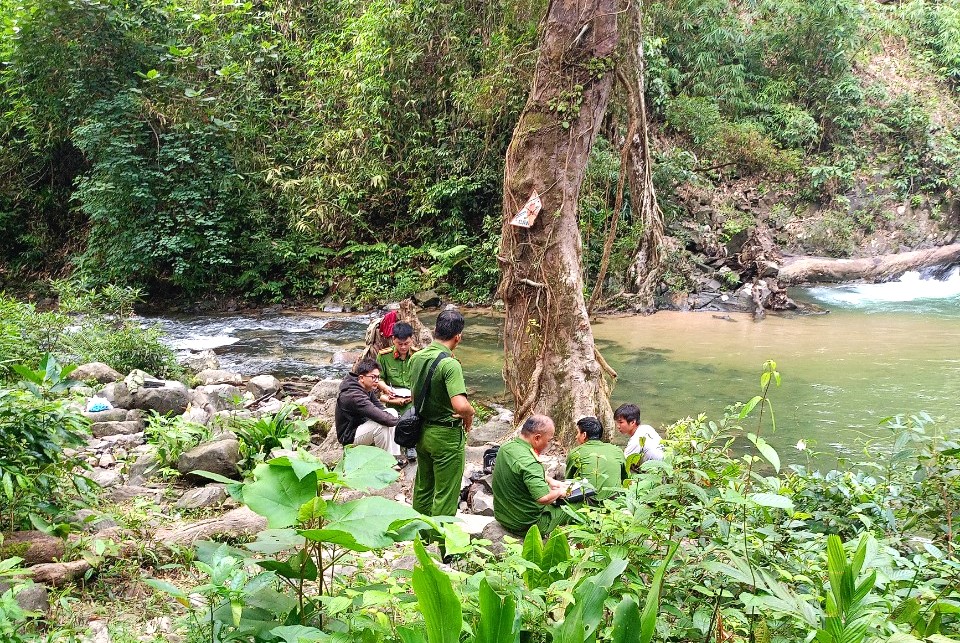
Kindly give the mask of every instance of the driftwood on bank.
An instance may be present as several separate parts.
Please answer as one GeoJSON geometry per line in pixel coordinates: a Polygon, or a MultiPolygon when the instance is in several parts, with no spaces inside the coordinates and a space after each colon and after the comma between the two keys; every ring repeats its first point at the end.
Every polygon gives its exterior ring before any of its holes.
{"type": "Polygon", "coordinates": [[[175,545],[183,546],[218,535],[226,535],[231,537],[252,536],[267,528],[266,519],[244,506],[230,511],[220,516],[173,528],[162,529],[157,532],[154,538],[157,542],[170,546],[175,545]]]}
{"type": "Polygon", "coordinates": [[[796,284],[808,282],[838,282],[862,280],[874,281],[894,278],[909,271],[960,262],[960,243],[942,247],[874,257],[855,259],[834,259],[823,257],[802,257],[786,259],[778,274],[779,280],[785,284],[796,284]]]}
{"type": "Polygon", "coordinates": [[[60,587],[81,579],[92,566],[88,561],[81,559],[68,562],[45,563],[32,566],[27,569],[27,573],[34,582],[56,587],[60,587]]]}

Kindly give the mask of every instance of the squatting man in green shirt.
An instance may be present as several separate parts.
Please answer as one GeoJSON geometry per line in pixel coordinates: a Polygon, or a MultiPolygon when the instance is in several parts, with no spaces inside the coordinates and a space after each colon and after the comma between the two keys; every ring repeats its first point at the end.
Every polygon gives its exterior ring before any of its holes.
{"type": "Polygon", "coordinates": [[[438,364],[431,379],[429,395],[424,399],[420,415],[423,420],[423,430],[416,447],[419,461],[413,491],[412,508],[423,514],[433,516],[455,516],[458,507],[465,462],[465,433],[470,431],[475,412],[467,397],[461,364],[451,354],[460,343],[465,322],[462,315],[454,310],[445,310],[437,317],[433,343],[410,356],[409,372],[414,402],[425,392],[427,375],[432,364],[439,354],[448,354],[438,364]]]}
{"type": "Polygon", "coordinates": [[[532,525],[536,524],[544,536],[562,522],[565,516],[562,510],[552,504],[567,493],[568,485],[547,476],[544,468],[538,457],[554,437],[555,427],[552,419],[543,415],[534,415],[527,419],[521,427],[519,436],[502,445],[497,453],[492,480],[495,519],[508,531],[522,537],[532,525]]]}
{"type": "MultiPolygon", "coordinates": [[[[393,346],[385,348],[379,352],[376,358],[381,370],[381,378],[378,384],[380,392],[380,401],[389,407],[395,409],[401,417],[405,411],[410,408],[412,397],[409,367],[410,359],[415,351],[412,349],[414,329],[411,325],[405,322],[396,322],[392,328],[391,339],[393,346]]],[[[406,456],[409,461],[416,461],[416,449],[411,447],[406,450],[406,456]]]]}
{"type": "Polygon", "coordinates": [[[572,449],[567,457],[565,475],[567,479],[582,478],[597,491],[597,499],[609,498],[615,488],[621,487],[626,475],[625,454],[619,447],[602,440],[604,430],[600,421],[595,417],[588,416],[577,421],[578,432],[576,438],[578,446],[572,449]]]}

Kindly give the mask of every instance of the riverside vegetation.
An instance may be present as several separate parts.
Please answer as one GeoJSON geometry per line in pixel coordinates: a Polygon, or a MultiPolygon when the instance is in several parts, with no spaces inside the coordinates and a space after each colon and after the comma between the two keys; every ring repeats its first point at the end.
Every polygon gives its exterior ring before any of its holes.
{"type": "MultiPolygon", "coordinates": [[[[115,284],[141,288],[152,297],[238,296],[259,303],[335,297],[348,302],[385,301],[437,286],[452,301],[488,301],[499,277],[496,252],[501,220],[503,158],[533,75],[538,25],[546,0],[334,0],[320,3],[175,0],[0,0],[0,278],[71,273],[92,286],[115,284]]],[[[646,95],[655,157],[654,177],[669,237],[661,290],[683,293],[697,287],[697,276],[721,266],[717,281],[734,288],[740,278],[732,256],[755,225],[769,226],[781,246],[795,252],[844,256],[869,246],[878,252],[941,242],[960,213],[960,111],[958,105],[960,7],[957,0],[913,0],[895,3],[849,0],[731,2],[727,0],[656,0],[645,4],[646,95]]],[[[595,281],[616,199],[627,98],[616,92],[591,157],[579,207],[587,282],[595,281]]],[[[618,294],[643,231],[627,197],[604,289],[618,294]]],[[[575,96],[555,109],[577,109],[575,96]]]]}
{"type": "MultiPolygon", "coordinates": [[[[799,444],[807,464],[786,466],[764,437],[776,429],[772,402],[780,377],[772,361],[763,366],[759,394],[718,418],[685,418],[666,428],[666,459],[645,464],[621,493],[581,513],[575,523],[543,539],[533,530],[520,542],[470,541],[456,524],[422,517],[405,504],[374,493],[397,479],[389,455],[370,447],[351,448],[331,467],[308,453],[309,428],[294,409],[235,427],[246,457],[241,481],[223,480],[235,499],[266,519],[268,528],[249,539],[198,543],[193,547],[159,548],[150,538],[158,516],[171,511],[150,501],[113,504],[84,475],[84,464],[68,452],[88,438],[87,420],[70,404],[78,394],[63,363],[79,357],[63,331],[14,342],[12,319],[43,317],[26,306],[3,300],[3,346],[16,346],[25,357],[4,357],[4,381],[0,395],[0,436],[3,440],[0,508],[5,530],[27,525],[70,538],[66,558],[84,558],[93,565],[85,577],[61,590],[45,618],[22,612],[15,597],[27,587],[16,551],[0,562],[0,573],[12,586],[0,595],[0,638],[10,642],[73,641],[83,636],[88,615],[111,613],[109,634],[115,642],[152,641],[382,641],[434,643],[464,641],[694,641],[945,642],[960,638],[960,562],[956,529],[960,508],[960,432],[923,414],[885,420],[890,437],[865,446],[863,458],[841,462],[840,470],[821,472],[807,446],[799,444]],[[86,504],[116,518],[123,536],[85,535],[70,516],[86,504]],[[420,538],[426,528],[439,536],[456,561],[446,567],[420,538]],[[26,365],[49,347],[56,353],[41,356],[39,371],[26,365]],[[287,449],[275,458],[269,454],[275,445],[287,449]]],[[[153,440],[167,439],[165,457],[192,445],[196,431],[157,417],[153,440]]],[[[124,330],[125,323],[89,318],[82,323],[108,324],[100,337],[124,330]]]]}

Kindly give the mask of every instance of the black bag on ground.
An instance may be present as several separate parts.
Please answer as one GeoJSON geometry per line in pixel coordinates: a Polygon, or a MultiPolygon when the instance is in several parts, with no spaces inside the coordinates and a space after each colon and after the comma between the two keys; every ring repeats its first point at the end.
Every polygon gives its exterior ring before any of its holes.
{"type": "Polygon", "coordinates": [[[395,427],[394,434],[395,443],[404,448],[414,448],[421,437],[423,426],[423,420],[420,414],[425,400],[429,395],[432,378],[436,368],[440,361],[450,354],[441,352],[434,360],[428,372],[423,392],[415,402],[413,407],[404,412],[395,427]]]}

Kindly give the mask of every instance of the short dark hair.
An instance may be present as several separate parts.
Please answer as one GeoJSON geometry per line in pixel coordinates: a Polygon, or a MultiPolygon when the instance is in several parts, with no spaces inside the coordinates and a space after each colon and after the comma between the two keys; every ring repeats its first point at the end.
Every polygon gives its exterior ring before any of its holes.
{"type": "Polygon", "coordinates": [[[377,361],[370,359],[361,359],[356,365],[352,374],[359,376],[366,375],[375,370],[379,370],[380,367],[377,361]]]}
{"type": "Polygon", "coordinates": [[[408,339],[413,336],[414,330],[412,326],[405,322],[398,322],[394,324],[392,332],[392,337],[402,340],[408,339]]]}
{"type": "Polygon", "coordinates": [[[585,433],[588,440],[601,440],[603,436],[603,427],[600,421],[596,417],[588,416],[580,419],[576,422],[579,431],[585,433]]]}
{"type": "Polygon", "coordinates": [[[620,406],[614,411],[614,419],[622,419],[629,423],[630,422],[640,423],[640,409],[636,404],[628,403],[620,406]]]}
{"type": "Polygon", "coordinates": [[[434,334],[437,339],[445,341],[451,339],[463,331],[465,323],[463,316],[457,310],[444,310],[439,315],[436,322],[434,334]]]}
{"type": "Polygon", "coordinates": [[[541,415],[533,415],[526,419],[520,430],[521,434],[527,436],[544,433],[552,421],[547,416],[541,415]]]}

